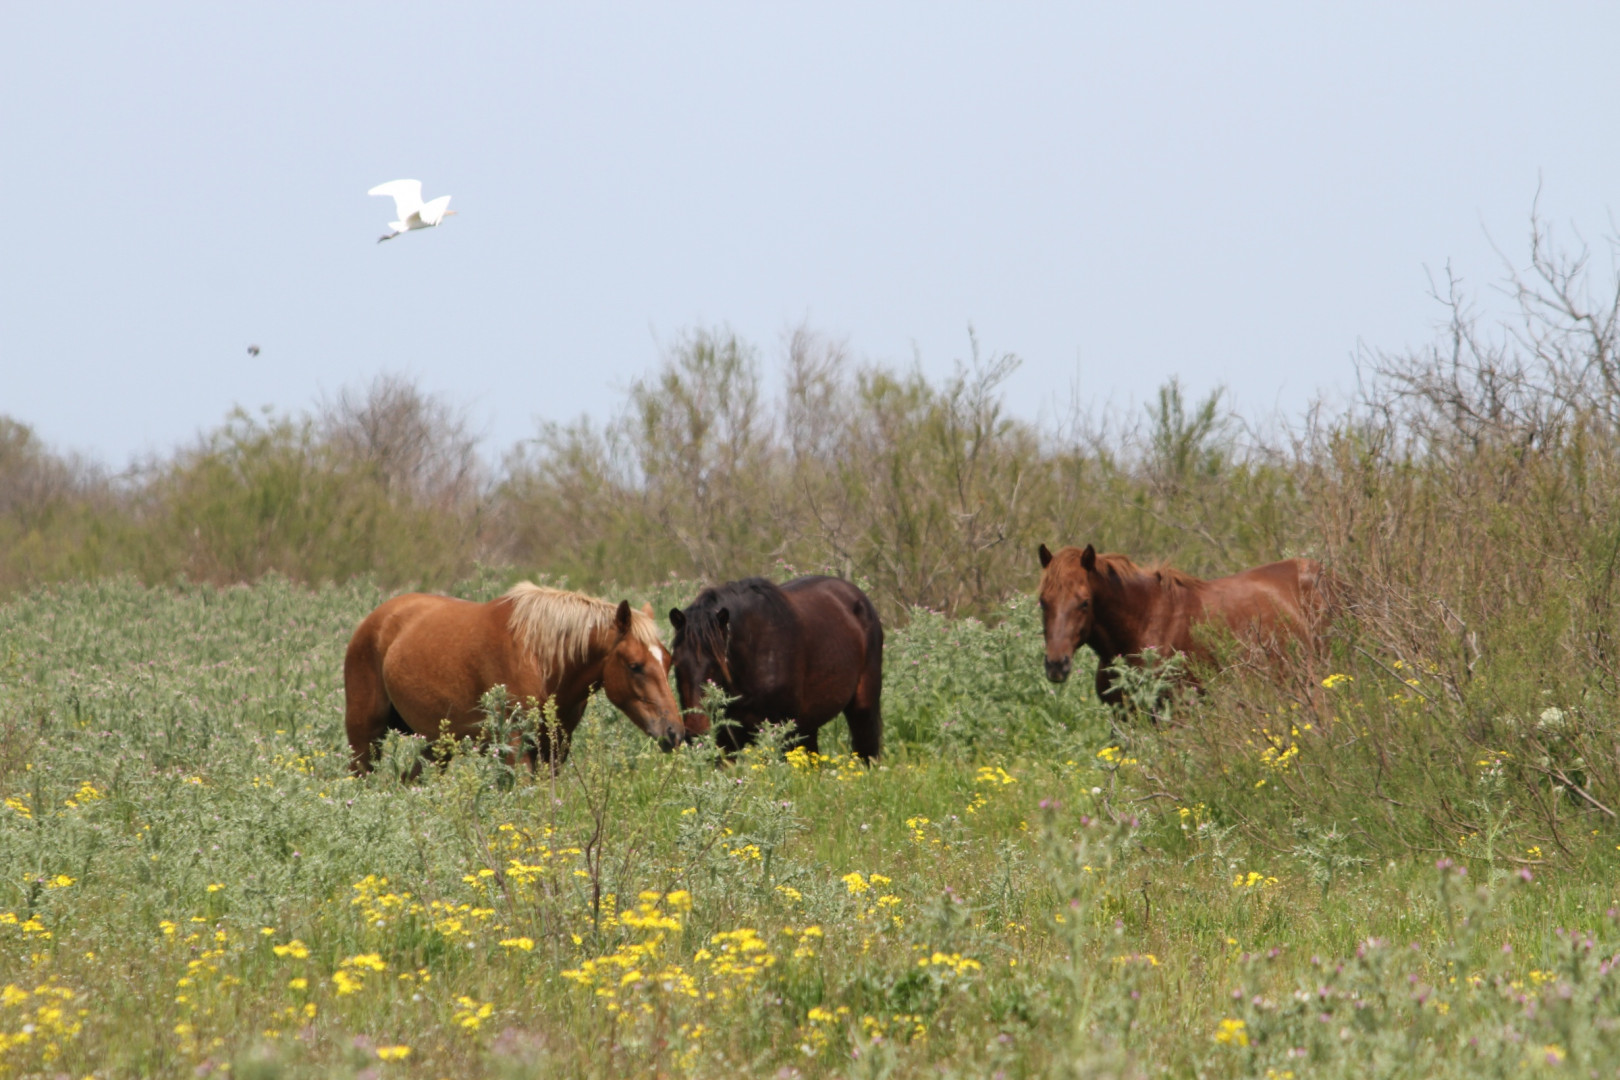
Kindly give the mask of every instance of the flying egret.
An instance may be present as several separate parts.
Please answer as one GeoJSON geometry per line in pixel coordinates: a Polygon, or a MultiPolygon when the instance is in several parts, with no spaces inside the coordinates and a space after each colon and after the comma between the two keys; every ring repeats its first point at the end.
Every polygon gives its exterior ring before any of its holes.
{"type": "Polygon", "coordinates": [[[421,193],[421,182],[413,179],[401,179],[379,185],[369,190],[368,196],[391,196],[395,203],[397,220],[388,223],[393,232],[380,237],[378,242],[386,241],[405,232],[440,225],[445,218],[456,213],[447,209],[451,196],[443,196],[424,204],[421,193]]]}

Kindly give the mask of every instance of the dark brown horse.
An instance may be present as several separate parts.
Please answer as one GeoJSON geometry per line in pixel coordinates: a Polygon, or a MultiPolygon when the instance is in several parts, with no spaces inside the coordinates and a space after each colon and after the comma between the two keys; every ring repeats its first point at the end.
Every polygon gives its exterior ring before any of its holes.
{"type": "Polygon", "coordinates": [[[1066,681],[1078,646],[1088,645],[1098,657],[1096,685],[1100,699],[1120,705],[1124,695],[1107,669],[1121,656],[1136,664],[1150,648],[1161,658],[1181,654],[1205,663],[1214,660],[1206,635],[1197,632],[1201,624],[1219,623],[1243,642],[1277,658],[1291,642],[1314,643],[1323,629],[1326,593],[1322,564],[1310,559],[1288,559],[1217,579],[1202,580],[1166,567],[1144,568],[1120,554],[1098,555],[1090,544],[1083,549],[1067,547],[1053,555],[1043,543],[1038,550],[1043,571],[1039,593],[1046,649],[1045,672],[1052,682],[1066,681]]]}
{"type": "Polygon", "coordinates": [[[685,735],[668,681],[668,659],[649,611],[524,582],[494,601],[480,604],[437,595],[407,594],[386,601],[365,619],[354,634],[345,658],[346,725],[355,773],[369,772],[377,748],[389,729],[427,736],[480,737],[486,717],[479,707],[482,694],[500,684],[515,704],[553,700],[561,730],[555,755],[542,731],[541,746],[526,753],[532,768],[538,752],[560,763],[590,696],[597,687],[642,730],[671,749],[685,735]]]}
{"type": "Polygon", "coordinates": [[[883,632],[875,607],[861,590],[844,579],[807,575],[778,586],[763,578],[751,578],[705,589],[688,608],[672,610],[674,668],[687,728],[693,735],[707,730],[707,719],[698,708],[708,681],[733,698],[726,716],[737,726],[723,725],[716,735],[719,746],[732,751],[752,741],[763,723],[793,722],[793,743],[817,752],[819,728],[839,712],[845,715],[854,752],[869,761],[881,752],[881,697],[883,632]]]}

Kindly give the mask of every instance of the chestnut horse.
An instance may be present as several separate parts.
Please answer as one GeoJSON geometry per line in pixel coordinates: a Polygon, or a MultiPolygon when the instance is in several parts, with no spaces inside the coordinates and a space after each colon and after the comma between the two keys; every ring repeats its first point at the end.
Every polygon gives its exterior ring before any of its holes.
{"type": "Polygon", "coordinates": [[[1089,543],[1083,550],[1069,546],[1053,555],[1043,543],[1038,550],[1043,571],[1039,593],[1046,649],[1045,670],[1051,682],[1064,682],[1071,672],[1073,654],[1080,645],[1090,646],[1097,656],[1096,688],[1101,700],[1118,706],[1124,697],[1108,670],[1120,656],[1139,664],[1145,651],[1153,648],[1160,657],[1182,654],[1208,663],[1215,658],[1197,630],[1200,624],[1217,620],[1241,640],[1277,657],[1291,640],[1312,644],[1322,632],[1327,590],[1322,564],[1312,559],[1290,559],[1207,581],[1167,567],[1143,568],[1122,554],[1098,555],[1089,543]]]}
{"type": "Polygon", "coordinates": [[[541,731],[541,745],[526,752],[531,768],[539,751],[560,764],[590,696],[597,687],[641,729],[671,749],[685,734],[668,681],[668,658],[649,612],[583,595],[523,582],[489,603],[476,603],[437,595],[405,594],[386,601],[359,624],[345,656],[346,724],[355,774],[369,771],[379,745],[389,729],[434,738],[479,736],[486,718],[479,707],[482,694],[501,684],[514,703],[554,701],[561,730],[555,755],[541,731]]]}
{"type": "Polygon", "coordinates": [[[841,712],[846,716],[853,751],[867,761],[880,754],[882,733],[881,696],[883,630],[874,606],[859,588],[843,579],[806,575],[778,586],[763,578],[751,578],[705,589],[688,608],[670,611],[676,681],[688,731],[696,735],[708,730],[708,720],[699,709],[705,684],[712,681],[733,700],[725,713],[736,726],[724,725],[715,737],[722,748],[733,751],[752,741],[765,722],[793,722],[793,744],[817,752],[819,727],[841,712]]]}

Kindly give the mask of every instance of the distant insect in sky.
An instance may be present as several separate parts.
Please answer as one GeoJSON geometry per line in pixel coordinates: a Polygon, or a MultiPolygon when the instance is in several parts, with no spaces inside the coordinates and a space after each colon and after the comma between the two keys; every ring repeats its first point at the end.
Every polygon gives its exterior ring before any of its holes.
{"type": "Polygon", "coordinates": [[[447,209],[451,196],[442,196],[424,204],[421,181],[412,179],[401,179],[379,185],[369,190],[368,195],[393,197],[397,220],[388,223],[392,232],[379,237],[379,243],[406,232],[440,225],[445,218],[456,213],[447,209]]]}
{"type": "Polygon", "coordinates": [[[247,348],[248,355],[256,357],[260,354],[260,347],[256,344],[250,344],[247,348]]]}

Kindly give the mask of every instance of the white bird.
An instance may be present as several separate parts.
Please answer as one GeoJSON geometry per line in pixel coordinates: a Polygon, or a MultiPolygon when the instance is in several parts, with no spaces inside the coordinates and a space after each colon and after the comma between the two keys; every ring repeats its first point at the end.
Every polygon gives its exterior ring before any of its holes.
{"type": "Polygon", "coordinates": [[[369,196],[391,196],[395,203],[396,220],[389,223],[392,232],[380,237],[378,243],[406,232],[440,225],[445,218],[456,213],[447,209],[451,196],[443,196],[424,204],[421,192],[421,182],[413,179],[401,179],[379,185],[367,191],[369,196]]]}

